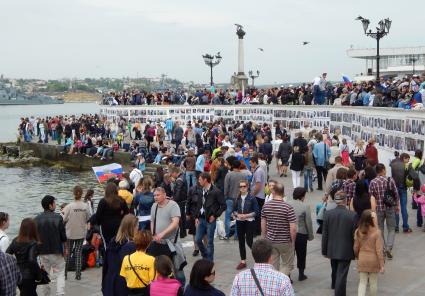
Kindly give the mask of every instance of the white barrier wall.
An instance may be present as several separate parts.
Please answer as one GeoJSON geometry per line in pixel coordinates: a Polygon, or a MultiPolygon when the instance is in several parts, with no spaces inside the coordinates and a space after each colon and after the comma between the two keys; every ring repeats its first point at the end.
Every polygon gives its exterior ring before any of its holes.
{"type": "Polygon", "coordinates": [[[416,149],[424,150],[425,130],[425,111],[407,110],[392,108],[354,107],[314,106],[268,105],[208,105],[186,106],[178,105],[160,106],[142,105],[140,106],[101,106],[101,114],[112,121],[125,117],[133,122],[138,121],[142,123],[160,121],[164,121],[170,117],[176,121],[186,122],[200,119],[209,121],[222,118],[226,121],[254,121],[258,123],[266,122],[270,124],[278,122],[288,129],[298,129],[303,126],[304,122],[308,121],[313,128],[322,128],[328,125],[332,133],[337,127],[341,129],[342,135],[353,142],[359,137],[365,141],[371,137],[375,137],[379,146],[380,156],[385,159],[390,158],[395,150],[404,151],[412,153],[416,149]]]}

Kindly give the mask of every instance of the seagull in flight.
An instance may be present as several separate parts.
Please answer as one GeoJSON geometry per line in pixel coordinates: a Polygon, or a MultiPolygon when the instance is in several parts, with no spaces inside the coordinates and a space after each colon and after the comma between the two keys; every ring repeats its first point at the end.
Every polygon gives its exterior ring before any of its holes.
{"type": "Polygon", "coordinates": [[[359,15],[355,20],[363,20],[364,18],[363,17],[359,15]]]}
{"type": "Polygon", "coordinates": [[[264,49],[262,48],[258,48],[258,50],[261,50],[259,51],[264,52],[264,49]]]}
{"type": "Polygon", "coordinates": [[[310,43],[309,41],[303,41],[302,45],[304,46],[310,43]]]}

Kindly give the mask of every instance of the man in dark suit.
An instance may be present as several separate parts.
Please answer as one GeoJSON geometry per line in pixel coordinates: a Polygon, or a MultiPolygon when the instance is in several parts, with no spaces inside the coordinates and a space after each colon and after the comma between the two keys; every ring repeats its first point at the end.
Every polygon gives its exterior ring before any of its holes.
{"type": "Polygon", "coordinates": [[[322,254],[331,260],[332,276],[332,289],[335,289],[335,296],[346,296],[346,284],[350,263],[355,258],[353,250],[355,225],[355,214],[346,208],[346,195],[343,191],[339,191],[334,195],[334,199],[337,204],[336,208],[325,212],[323,222],[322,245],[322,254]]]}

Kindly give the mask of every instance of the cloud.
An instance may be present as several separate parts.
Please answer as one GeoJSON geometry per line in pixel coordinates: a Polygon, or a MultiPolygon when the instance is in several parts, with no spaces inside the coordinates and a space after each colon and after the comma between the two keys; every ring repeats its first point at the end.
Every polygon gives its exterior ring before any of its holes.
{"type": "Polygon", "coordinates": [[[107,14],[131,17],[140,17],[150,22],[159,24],[170,25],[177,25],[186,28],[216,28],[228,26],[232,21],[232,15],[224,10],[219,13],[211,13],[215,8],[200,6],[198,2],[190,2],[182,3],[182,1],[155,1],[133,0],[123,0],[119,1],[111,0],[79,0],[81,4],[91,8],[101,10],[107,14]]]}

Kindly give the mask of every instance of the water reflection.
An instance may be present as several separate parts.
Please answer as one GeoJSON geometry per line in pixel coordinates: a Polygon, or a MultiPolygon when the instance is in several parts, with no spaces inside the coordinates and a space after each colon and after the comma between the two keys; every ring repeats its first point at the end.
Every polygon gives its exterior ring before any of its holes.
{"type": "Polygon", "coordinates": [[[0,207],[0,211],[8,212],[11,218],[10,229],[6,232],[13,238],[18,231],[21,220],[26,217],[33,217],[42,211],[41,200],[44,195],[48,194],[56,196],[58,208],[61,203],[65,202],[69,202],[73,200],[72,190],[75,185],[79,185],[83,187],[84,191],[91,188],[95,191],[95,204],[103,195],[103,187],[97,181],[92,171],[72,171],[44,166],[40,167],[28,168],[8,168],[0,167],[0,207]]]}

